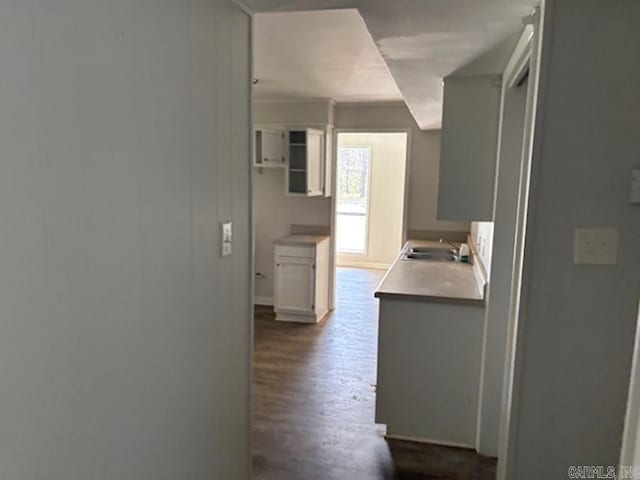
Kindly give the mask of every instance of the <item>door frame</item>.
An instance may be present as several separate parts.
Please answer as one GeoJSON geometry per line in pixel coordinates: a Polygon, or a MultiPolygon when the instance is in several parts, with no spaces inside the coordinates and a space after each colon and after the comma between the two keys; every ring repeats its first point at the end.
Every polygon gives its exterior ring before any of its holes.
{"type": "Polygon", "coordinates": [[[501,410],[496,418],[491,416],[492,405],[498,395],[500,405],[504,400],[503,391],[508,352],[508,325],[506,321],[502,329],[496,330],[496,319],[505,318],[509,315],[498,307],[509,308],[511,297],[514,253],[515,249],[518,200],[522,193],[519,187],[524,162],[523,154],[527,125],[525,118],[529,112],[528,106],[530,86],[522,87],[521,82],[529,75],[534,32],[533,25],[526,24],[503,72],[502,80],[495,175],[493,194],[493,216],[494,228],[493,253],[491,271],[496,270],[507,282],[506,288],[495,289],[496,285],[490,282],[486,295],[485,323],[483,335],[483,348],[478,408],[476,423],[476,449],[481,455],[498,456],[500,440],[493,435],[500,435],[501,425],[504,421],[501,410]],[[490,362],[489,342],[492,337],[500,339],[504,344],[504,355],[501,359],[499,378],[495,377],[498,365],[490,362]],[[516,130],[512,128],[513,110],[516,105],[522,109],[517,114],[522,122],[522,126],[516,130]],[[506,213],[499,206],[499,202],[505,202],[513,207],[515,211],[506,213]],[[522,89],[523,97],[516,99],[510,94],[517,89],[522,89]],[[516,197],[502,198],[506,190],[516,197]],[[514,169],[511,175],[506,175],[510,168],[514,169]],[[517,145],[511,146],[512,139],[517,141],[517,145]],[[509,275],[503,275],[508,267],[509,275]],[[499,379],[501,385],[495,385],[499,379]]]}
{"type": "Polygon", "coordinates": [[[621,472],[623,467],[633,465],[637,452],[640,447],[640,301],[638,307],[638,315],[634,348],[632,363],[628,396],[619,465],[621,472]]]}
{"type": "MultiPolygon", "coordinates": [[[[510,298],[503,392],[497,472],[497,480],[513,479],[516,449],[517,425],[521,387],[517,373],[522,370],[522,360],[523,338],[526,320],[521,312],[522,301],[525,293],[522,289],[525,262],[526,234],[531,206],[530,197],[536,193],[533,183],[535,172],[534,146],[540,141],[535,135],[536,119],[542,116],[542,112],[538,109],[540,80],[545,74],[541,62],[543,43],[549,41],[544,35],[545,2],[543,1],[525,21],[533,27],[531,52],[529,58],[529,90],[527,95],[520,177],[513,264],[510,293],[510,298]]],[[[513,75],[507,77],[512,83],[517,80],[518,74],[516,70],[513,75]]],[[[513,67],[524,67],[527,63],[517,62],[513,67]]]]}
{"type": "MultiPolygon", "coordinates": [[[[341,133],[380,133],[406,133],[405,162],[405,171],[403,199],[403,213],[401,233],[401,245],[407,241],[408,227],[408,213],[409,185],[411,166],[411,162],[412,132],[410,128],[372,128],[360,127],[358,128],[334,128],[333,132],[331,157],[330,159],[332,167],[331,196],[330,245],[329,300],[329,309],[334,311],[336,302],[337,247],[336,242],[336,235],[337,227],[336,223],[337,205],[337,166],[338,138],[341,133]]],[[[373,164],[373,155],[370,160],[373,164]]]]}
{"type": "Polygon", "coordinates": [[[248,369],[247,375],[248,379],[247,391],[249,396],[248,400],[246,441],[248,450],[248,455],[246,468],[251,477],[253,473],[253,465],[251,452],[252,444],[253,416],[254,410],[253,406],[254,352],[254,340],[255,336],[254,319],[255,271],[255,224],[253,204],[254,185],[253,180],[253,173],[255,153],[254,148],[255,139],[253,115],[253,85],[251,81],[254,77],[254,51],[253,47],[254,25],[254,18],[255,12],[242,0],[231,0],[234,4],[248,16],[249,24],[249,81],[247,86],[248,98],[248,115],[247,138],[249,149],[247,162],[249,166],[247,175],[248,189],[248,219],[249,249],[248,253],[249,287],[246,296],[248,307],[249,316],[244,320],[248,322],[248,369]]]}

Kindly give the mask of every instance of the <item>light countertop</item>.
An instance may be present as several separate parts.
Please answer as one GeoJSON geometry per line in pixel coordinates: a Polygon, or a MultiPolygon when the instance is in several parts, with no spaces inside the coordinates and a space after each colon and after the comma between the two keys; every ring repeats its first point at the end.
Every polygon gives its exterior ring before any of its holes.
{"type": "Polygon", "coordinates": [[[275,244],[282,245],[316,245],[321,242],[329,239],[331,237],[323,235],[287,235],[287,236],[280,238],[275,241],[275,244]]]}
{"type": "MultiPolygon", "coordinates": [[[[402,252],[386,274],[376,289],[375,296],[379,298],[396,298],[429,302],[484,305],[484,285],[480,285],[475,274],[473,265],[459,262],[440,262],[402,259],[402,252]]],[[[409,240],[408,245],[413,246],[443,246],[435,242],[409,240]]]]}

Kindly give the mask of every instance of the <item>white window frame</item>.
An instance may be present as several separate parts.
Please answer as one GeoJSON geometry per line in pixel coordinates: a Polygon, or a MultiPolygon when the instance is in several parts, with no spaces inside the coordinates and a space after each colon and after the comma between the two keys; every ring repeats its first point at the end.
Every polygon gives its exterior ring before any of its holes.
{"type": "Polygon", "coordinates": [[[369,251],[370,211],[372,178],[373,174],[373,149],[371,145],[350,145],[345,147],[337,147],[336,176],[336,210],[335,214],[336,220],[336,229],[337,227],[337,219],[340,214],[338,210],[339,184],[340,151],[349,149],[356,150],[368,150],[368,164],[366,192],[365,230],[364,251],[354,250],[339,250],[336,237],[336,254],[359,256],[367,256],[369,251]]]}

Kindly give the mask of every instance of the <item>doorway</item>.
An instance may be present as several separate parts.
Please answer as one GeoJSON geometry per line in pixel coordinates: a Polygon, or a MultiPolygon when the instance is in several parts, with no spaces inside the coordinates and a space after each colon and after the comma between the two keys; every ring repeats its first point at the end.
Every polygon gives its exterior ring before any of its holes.
{"type": "Polygon", "coordinates": [[[336,174],[334,204],[335,216],[334,221],[336,266],[343,267],[382,269],[388,268],[400,251],[405,234],[405,219],[407,155],[408,132],[338,132],[336,142],[336,174]]]}

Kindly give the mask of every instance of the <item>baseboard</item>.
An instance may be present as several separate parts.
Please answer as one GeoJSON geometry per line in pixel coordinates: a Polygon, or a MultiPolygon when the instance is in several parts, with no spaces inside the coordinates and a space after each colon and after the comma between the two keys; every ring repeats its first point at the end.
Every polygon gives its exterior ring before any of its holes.
{"type": "Polygon", "coordinates": [[[420,443],[430,444],[444,446],[448,447],[461,448],[469,450],[475,450],[475,447],[461,442],[456,442],[437,440],[436,439],[422,438],[390,434],[386,434],[385,437],[387,439],[420,443]]]}
{"type": "Polygon", "coordinates": [[[365,268],[372,269],[387,270],[390,268],[391,264],[380,263],[360,262],[346,261],[342,261],[337,263],[337,267],[365,268]]]}
{"type": "Polygon", "coordinates": [[[438,241],[442,239],[455,242],[465,242],[470,231],[460,231],[430,230],[412,230],[414,229],[408,231],[408,239],[413,240],[438,241]]]}
{"type": "Polygon", "coordinates": [[[273,298],[271,297],[254,296],[254,305],[274,306],[273,305],[273,298]]]}

